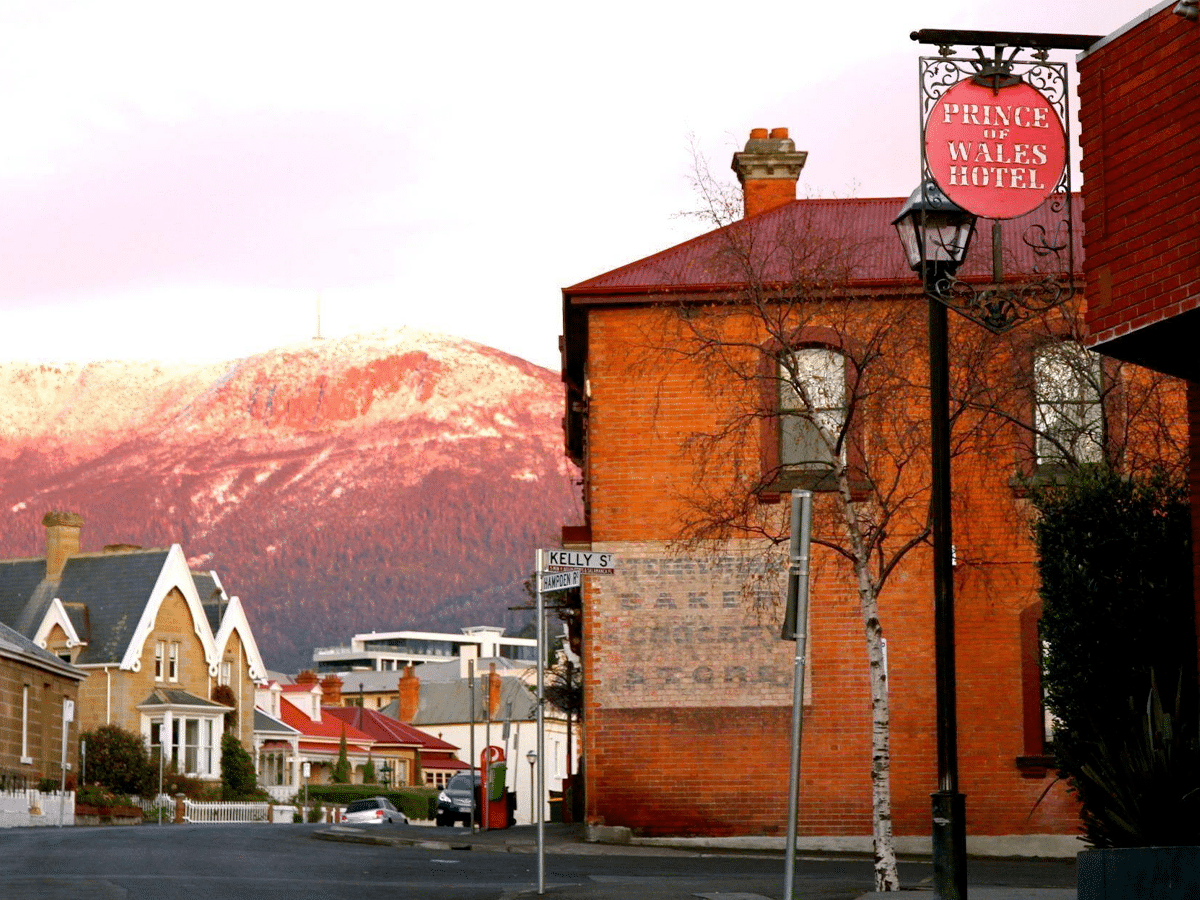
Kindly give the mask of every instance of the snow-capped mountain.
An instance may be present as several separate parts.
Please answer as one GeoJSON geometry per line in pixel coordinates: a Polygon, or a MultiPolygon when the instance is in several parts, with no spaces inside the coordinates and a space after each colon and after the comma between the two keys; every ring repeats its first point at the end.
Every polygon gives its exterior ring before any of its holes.
{"type": "Polygon", "coordinates": [[[523,587],[537,546],[555,546],[560,524],[581,521],[575,470],[564,460],[560,425],[562,389],[557,374],[484,346],[407,329],[339,340],[315,341],[220,365],[200,366],[121,362],[62,365],[0,364],[0,557],[35,556],[44,552],[41,518],[50,508],[80,512],[86,521],[81,539],[86,552],[115,542],[157,547],[179,542],[197,569],[215,569],[229,592],[242,598],[268,665],[287,670],[309,665],[313,646],[343,645],[354,632],[414,628],[445,630],[473,624],[521,624],[528,615],[509,610],[527,602],[523,587]]]}

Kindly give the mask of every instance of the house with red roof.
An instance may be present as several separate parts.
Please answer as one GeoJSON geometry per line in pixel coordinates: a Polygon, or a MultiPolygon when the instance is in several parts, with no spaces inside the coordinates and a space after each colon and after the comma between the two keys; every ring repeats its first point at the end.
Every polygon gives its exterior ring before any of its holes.
{"type": "MultiPolygon", "coordinates": [[[[899,849],[927,850],[937,772],[932,559],[923,534],[929,497],[928,360],[924,288],[907,264],[892,224],[906,199],[796,199],[796,186],[805,158],[784,129],[755,129],[732,165],[743,188],[744,216],[681,244],[562,289],[565,448],[583,475],[584,520],[563,528],[564,547],[613,554],[612,572],[584,575],[582,613],[586,819],[648,835],[785,834],[796,644],[781,640],[789,492],[808,489],[826,541],[813,544],[803,712],[799,830],[802,845],[871,850],[873,704],[864,630],[881,624],[890,719],[891,812],[899,849]],[[878,524],[882,540],[911,547],[889,574],[875,622],[864,622],[856,574],[839,546],[848,509],[904,509],[878,524]],[[889,390],[856,395],[864,361],[883,360],[895,377],[889,390]],[[831,445],[797,410],[802,387],[838,439],[831,445]],[[844,495],[829,477],[835,458],[851,476],[844,495]],[[884,492],[907,505],[884,507],[884,492]],[[888,463],[868,471],[868,458],[888,463]]],[[[1079,808],[1054,771],[1041,693],[1038,583],[1025,503],[1027,485],[1110,447],[1123,416],[1119,393],[1100,394],[1104,379],[1078,380],[1043,362],[1067,353],[1089,373],[1100,370],[1062,312],[1000,338],[951,316],[951,385],[970,385],[982,366],[1008,384],[991,427],[966,432],[972,413],[956,417],[953,461],[959,778],[966,801],[969,851],[1075,853],[1079,808]]],[[[979,220],[975,247],[958,276],[985,285],[1031,269],[1039,260],[1017,228],[1066,231],[1045,207],[1020,222],[979,220]]],[[[1074,277],[1081,288],[1079,202],[1074,203],[1074,277]]],[[[1176,384],[1158,407],[1181,414],[1183,394],[1176,384]]],[[[1132,367],[1117,374],[1119,389],[1133,395],[1132,367]]]]}
{"type": "Polygon", "coordinates": [[[334,675],[321,680],[311,670],[297,674],[294,683],[284,684],[273,680],[258,691],[256,753],[261,784],[284,800],[303,787],[305,763],[309,768],[308,784],[330,784],[344,738],[353,783],[361,783],[369,760],[379,779],[386,775],[392,786],[423,785],[428,771],[445,778],[466,766],[456,759],[457,746],[376,711],[355,706],[342,706],[341,681],[334,675]]]}

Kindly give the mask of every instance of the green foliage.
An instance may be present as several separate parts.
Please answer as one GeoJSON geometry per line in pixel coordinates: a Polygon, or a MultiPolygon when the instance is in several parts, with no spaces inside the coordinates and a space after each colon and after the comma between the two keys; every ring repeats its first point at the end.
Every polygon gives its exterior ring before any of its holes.
{"type": "Polygon", "coordinates": [[[348,784],[351,780],[350,776],[351,772],[347,752],[347,743],[346,738],[345,729],[343,726],[339,743],[339,754],[331,775],[331,782],[338,784],[348,784]]]}
{"type": "Polygon", "coordinates": [[[324,812],[320,803],[316,803],[308,809],[307,820],[310,823],[319,823],[323,821],[324,812]]]}
{"type": "Polygon", "coordinates": [[[1044,678],[1047,705],[1057,720],[1053,749],[1060,772],[1068,777],[1082,804],[1085,837],[1099,847],[1200,843],[1200,742],[1197,738],[1196,652],[1191,571],[1190,524],[1185,485],[1160,474],[1136,481],[1101,468],[1075,472],[1065,484],[1033,490],[1032,497],[1039,516],[1034,526],[1043,604],[1042,635],[1047,644],[1044,678]],[[1167,707],[1158,693],[1161,685],[1169,686],[1175,697],[1167,707]]]}
{"type": "Polygon", "coordinates": [[[59,779],[50,777],[43,777],[37,780],[37,790],[42,793],[52,793],[61,790],[61,783],[59,779]]]}
{"type": "MultiPolygon", "coordinates": [[[[176,763],[173,759],[163,772],[162,789],[163,793],[171,797],[181,794],[192,800],[217,800],[221,799],[219,788],[215,788],[212,783],[180,772],[176,763]]],[[[154,773],[155,783],[157,787],[157,774],[158,768],[157,751],[151,755],[151,763],[154,773]]]]}
{"type": "Polygon", "coordinates": [[[376,784],[378,780],[373,760],[369,754],[364,769],[363,784],[376,784]]]}
{"type": "Polygon", "coordinates": [[[80,788],[76,794],[76,803],[97,808],[106,808],[116,806],[125,806],[130,804],[130,798],[125,795],[116,793],[100,785],[93,784],[80,788]]]}
{"type": "Polygon", "coordinates": [[[258,787],[256,773],[252,758],[232,731],[224,733],[221,742],[221,760],[222,800],[255,800],[263,798],[264,792],[258,787]]]}
{"type": "MultiPolygon", "coordinates": [[[[382,796],[388,799],[411,820],[432,820],[436,814],[436,810],[438,790],[433,788],[410,787],[402,790],[380,790],[379,785],[350,785],[328,784],[328,785],[309,785],[309,798],[331,805],[345,806],[356,800],[368,797],[382,796]]],[[[302,792],[296,799],[301,802],[303,798],[302,792]]]]}
{"type": "Polygon", "coordinates": [[[157,772],[151,764],[148,751],[140,735],[125,730],[115,725],[106,725],[81,734],[81,740],[86,741],[87,751],[87,774],[89,781],[107,788],[117,794],[146,796],[153,792],[156,782],[157,772]]]}
{"type": "Polygon", "coordinates": [[[212,690],[211,699],[216,702],[232,708],[224,715],[224,731],[236,731],[238,723],[237,712],[237,699],[231,687],[220,683],[212,690]]]}

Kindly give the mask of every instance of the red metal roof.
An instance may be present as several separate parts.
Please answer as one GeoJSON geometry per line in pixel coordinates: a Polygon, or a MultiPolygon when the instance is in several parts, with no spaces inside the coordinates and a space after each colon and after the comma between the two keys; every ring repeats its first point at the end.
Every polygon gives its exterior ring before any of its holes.
{"type": "Polygon", "coordinates": [[[323,716],[331,716],[366,733],[379,743],[398,744],[417,747],[425,751],[439,750],[453,752],[457,750],[456,746],[375,710],[356,707],[322,707],[323,716]]]}
{"type": "Polygon", "coordinates": [[[335,717],[324,715],[328,708],[322,708],[322,720],[314,721],[288,701],[280,704],[280,720],[299,731],[303,737],[324,737],[339,740],[344,730],[348,741],[361,741],[369,744],[374,741],[370,735],[335,717]]]}
{"type": "MultiPolygon", "coordinates": [[[[299,750],[307,754],[316,756],[325,755],[336,757],[340,754],[340,743],[328,743],[300,740],[298,744],[299,750]]],[[[347,752],[361,755],[370,753],[369,748],[355,744],[347,743],[347,752]]]]}
{"type": "MultiPolygon", "coordinates": [[[[905,260],[892,222],[906,198],[797,200],[757,216],[741,220],[564,289],[565,296],[662,293],[732,289],[751,281],[784,283],[816,277],[844,285],[892,283],[910,287],[915,279],[905,260]]],[[[1001,222],[1007,266],[1018,272],[1030,269],[1035,256],[1020,237],[1031,227],[1042,227],[1052,234],[1060,229],[1064,217],[1048,203],[1027,216],[1001,222]]],[[[974,244],[959,277],[989,277],[991,270],[991,220],[979,219],[974,244]]],[[[1076,194],[1073,204],[1076,271],[1082,270],[1081,216],[1082,202],[1076,194]]]]}

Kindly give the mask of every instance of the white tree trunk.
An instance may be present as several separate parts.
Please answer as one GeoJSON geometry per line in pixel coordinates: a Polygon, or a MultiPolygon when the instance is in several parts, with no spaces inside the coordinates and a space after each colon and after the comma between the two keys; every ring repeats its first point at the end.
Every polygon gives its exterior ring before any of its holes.
{"type": "Polygon", "coordinates": [[[876,586],[870,577],[869,554],[855,510],[847,471],[843,465],[838,472],[839,498],[846,525],[853,558],[868,654],[872,712],[872,759],[871,768],[874,875],[876,891],[896,891],[900,889],[893,835],[890,781],[890,719],[886,665],[876,586]]]}

